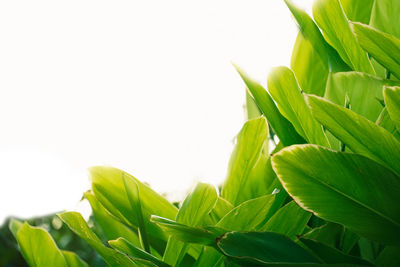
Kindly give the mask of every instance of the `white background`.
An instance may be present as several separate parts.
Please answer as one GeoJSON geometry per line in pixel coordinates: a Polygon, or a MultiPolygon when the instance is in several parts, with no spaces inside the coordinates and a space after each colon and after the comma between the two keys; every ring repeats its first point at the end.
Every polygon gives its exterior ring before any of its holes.
{"type": "MultiPolygon", "coordinates": [[[[8,215],[27,217],[75,208],[85,190],[89,189],[87,168],[94,165],[110,165],[124,169],[162,193],[167,193],[170,200],[180,200],[196,181],[203,181],[218,185],[224,179],[234,137],[243,124],[244,85],[230,63],[236,63],[255,79],[264,83],[270,68],[279,65],[289,66],[291,52],[297,32],[296,24],[282,0],[264,0],[220,1],[212,0],[190,1],[165,0],[155,1],[0,1],[0,223],[8,215]]],[[[312,0],[297,0],[299,4],[310,9],[312,0]]]]}

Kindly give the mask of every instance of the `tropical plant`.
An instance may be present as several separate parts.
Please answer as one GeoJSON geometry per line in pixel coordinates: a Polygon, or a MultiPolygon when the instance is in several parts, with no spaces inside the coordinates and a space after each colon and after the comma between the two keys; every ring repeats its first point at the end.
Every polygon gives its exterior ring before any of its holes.
{"type": "MultiPolygon", "coordinates": [[[[316,0],[313,7],[313,18],[289,1],[285,1],[300,29],[293,51],[290,68],[278,67],[272,70],[268,78],[267,90],[236,67],[247,88],[247,121],[237,136],[235,146],[229,164],[226,180],[218,191],[211,185],[199,183],[178,208],[134,177],[118,169],[110,167],[94,167],[90,169],[92,188],[83,195],[90,202],[96,222],[108,241],[101,240],[78,212],[65,212],[57,215],[69,228],[84,240],[111,266],[267,266],[271,265],[296,266],[400,266],[400,260],[400,16],[400,0],[316,0]]],[[[46,231],[15,220],[10,223],[10,227],[19,244],[21,253],[31,266],[87,266],[75,253],[60,250],[46,231]]]]}

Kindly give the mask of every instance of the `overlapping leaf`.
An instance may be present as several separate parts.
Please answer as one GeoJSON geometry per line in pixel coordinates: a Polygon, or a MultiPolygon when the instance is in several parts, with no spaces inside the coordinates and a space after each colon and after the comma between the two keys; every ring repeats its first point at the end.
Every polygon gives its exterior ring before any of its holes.
{"type": "Polygon", "coordinates": [[[400,233],[400,206],[391,204],[400,202],[400,177],[385,167],[363,156],[356,154],[337,152],[316,145],[296,145],[283,150],[274,156],[272,160],[273,167],[284,187],[297,203],[305,209],[326,220],[342,224],[358,234],[377,241],[399,245],[400,241],[397,237],[400,233]]]}

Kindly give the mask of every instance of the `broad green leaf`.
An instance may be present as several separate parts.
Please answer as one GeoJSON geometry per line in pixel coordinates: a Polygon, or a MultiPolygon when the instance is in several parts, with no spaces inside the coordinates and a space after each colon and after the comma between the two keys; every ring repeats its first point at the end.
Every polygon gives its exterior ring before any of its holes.
{"type": "Polygon", "coordinates": [[[400,16],[399,18],[400,10],[400,1],[396,0],[375,0],[371,15],[370,24],[373,27],[382,31],[400,38],[400,16]]]}
{"type": "Polygon", "coordinates": [[[25,222],[22,226],[15,222],[14,222],[12,227],[15,231],[18,227],[19,228],[16,232],[16,238],[18,242],[21,253],[26,261],[30,266],[44,267],[53,266],[68,267],[67,261],[65,259],[62,253],[58,248],[56,244],[48,232],[43,229],[38,227],[34,227],[25,222]]]}
{"type": "Polygon", "coordinates": [[[292,71],[285,67],[277,67],[272,70],[268,77],[268,89],[274,99],[277,103],[280,111],[293,125],[298,133],[306,140],[309,142],[325,146],[330,146],[321,125],[313,118],[309,109],[305,102],[304,98],[298,85],[295,77],[292,71]]]}
{"type": "Polygon", "coordinates": [[[395,85],[400,83],[383,79],[368,74],[357,72],[343,72],[339,73],[331,74],[328,80],[325,98],[341,106],[345,106],[345,100],[347,96],[349,100],[350,109],[359,114],[364,116],[372,121],[376,121],[383,108],[381,103],[378,101],[383,100],[383,85],[395,85]]]}
{"type": "MultiPolygon", "coordinates": [[[[309,15],[303,10],[299,8],[290,0],[285,0],[285,2],[295,19],[298,24],[299,28],[302,35],[309,43],[314,49],[312,50],[319,56],[319,61],[327,66],[330,71],[335,72],[342,71],[346,71],[350,69],[343,61],[340,57],[338,53],[326,42],[319,29],[315,23],[309,15]]],[[[298,78],[300,85],[303,85],[303,82],[307,82],[307,77],[300,75],[298,74],[304,73],[300,66],[298,69],[293,69],[297,78],[298,78]]],[[[312,75],[311,70],[313,69],[309,69],[310,72],[307,72],[307,76],[312,75]]],[[[314,66],[314,71],[318,72],[318,68],[314,66]]],[[[296,56],[300,56],[301,52],[300,50],[296,56]]],[[[295,61],[298,63],[301,63],[301,59],[295,61]]],[[[305,91],[309,90],[309,88],[304,88],[305,91]]],[[[308,53],[307,49],[304,53],[308,53]]],[[[317,61],[316,57],[312,57],[317,61]]]]}
{"type": "Polygon", "coordinates": [[[238,67],[234,65],[247,87],[252,96],[253,96],[256,103],[264,115],[267,119],[268,123],[279,138],[285,147],[286,146],[294,144],[299,144],[305,142],[303,138],[297,133],[293,126],[279,111],[271,97],[268,93],[260,84],[253,80],[238,67]]]}
{"type": "MultiPolygon", "coordinates": [[[[208,215],[216,204],[218,198],[216,190],[214,186],[208,184],[202,183],[198,183],[194,190],[186,197],[181,207],[178,212],[176,219],[176,222],[185,225],[194,227],[201,226],[203,223],[204,218],[208,215]]],[[[164,255],[163,260],[167,263],[173,266],[179,265],[185,255],[189,245],[182,242],[170,236],[164,255]]]]}
{"type": "Polygon", "coordinates": [[[358,41],[362,48],[378,61],[378,62],[392,73],[398,78],[400,78],[400,40],[392,35],[382,32],[371,27],[360,23],[352,23],[353,29],[358,41]]]}
{"type": "MultiPolygon", "coordinates": [[[[123,177],[128,180],[132,180],[137,183],[142,213],[146,216],[157,215],[167,218],[174,219],[177,213],[177,208],[147,186],[129,174],[116,168],[108,167],[91,167],[90,171],[92,183],[92,189],[94,194],[101,204],[113,215],[136,230],[139,226],[139,222],[138,218],[132,211],[131,203],[126,192],[123,177]]],[[[151,246],[161,254],[165,247],[165,243],[168,238],[158,226],[145,219],[146,230],[151,246]]],[[[127,190],[132,193],[136,192],[136,187],[131,183],[127,183],[127,190]]]]}
{"type": "Polygon", "coordinates": [[[89,202],[92,208],[93,214],[96,220],[99,224],[103,232],[108,240],[116,239],[120,237],[124,237],[126,239],[131,243],[137,246],[141,246],[140,241],[136,233],[135,233],[124,224],[122,223],[116,218],[107,211],[95,197],[92,192],[87,192],[83,194],[89,202]]]}
{"type": "Polygon", "coordinates": [[[216,225],[217,227],[231,231],[249,231],[253,230],[263,222],[268,219],[269,211],[273,204],[275,199],[275,195],[266,195],[261,197],[249,200],[241,204],[233,209],[220,220],[216,225]]]}
{"type": "Polygon", "coordinates": [[[151,214],[143,214],[141,201],[140,198],[140,194],[138,185],[135,180],[128,177],[122,172],[122,178],[124,185],[125,192],[130,203],[131,210],[130,213],[136,217],[140,240],[145,251],[150,252],[150,247],[146,228],[146,224],[149,220],[151,214]]]}
{"type": "Polygon", "coordinates": [[[374,70],[371,63],[368,58],[367,53],[363,51],[359,44],[357,42],[352,32],[347,18],[338,0],[318,0],[314,2],[313,9],[313,15],[316,22],[323,32],[324,36],[328,43],[334,47],[346,64],[354,70],[371,74],[375,74],[374,70]]]}
{"type": "MultiPolygon", "coordinates": [[[[86,222],[83,218],[82,215],[77,212],[65,212],[58,215],[63,222],[67,224],[68,227],[90,245],[104,260],[108,265],[113,266],[137,266],[131,259],[123,254],[107,247],[100,240],[93,232],[89,227],[86,222]]],[[[47,265],[50,266],[59,266],[57,265],[47,265]]]]}
{"type": "Polygon", "coordinates": [[[76,253],[68,251],[62,250],[61,251],[66,261],[68,267],[88,267],[88,264],[79,257],[76,253]]]}
{"type": "Polygon", "coordinates": [[[373,5],[375,0],[340,0],[340,3],[344,11],[346,16],[350,21],[359,22],[366,24],[368,24],[370,20],[372,8],[373,5]]]}
{"type": "Polygon", "coordinates": [[[112,248],[116,249],[130,256],[130,257],[142,259],[153,263],[157,266],[164,267],[170,266],[156,257],[141,249],[132,244],[127,240],[123,238],[119,238],[115,240],[111,240],[108,242],[112,248]]]}
{"type": "Polygon", "coordinates": [[[214,227],[212,227],[205,229],[197,227],[193,227],[181,224],[171,220],[157,216],[151,216],[151,221],[158,224],[162,229],[175,238],[183,242],[200,244],[208,246],[215,246],[215,241],[224,231],[214,227]]]}
{"type": "Polygon", "coordinates": [[[396,267],[400,266],[400,247],[388,246],[386,246],[382,251],[377,258],[375,263],[377,267],[396,267]]]}
{"type": "Polygon", "coordinates": [[[385,87],[384,90],[384,98],[387,110],[392,121],[396,124],[397,130],[399,130],[400,132],[400,87],[385,87]]]}
{"type": "Polygon", "coordinates": [[[333,134],[354,152],[368,157],[392,169],[398,174],[400,174],[400,142],[391,134],[386,130],[352,111],[332,103],[316,96],[308,96],[308,102],[312,112],[313,116],[333,134]]]}
{"type": "Polygon", "coordinates": [[[273,156],[272,163],[274,169],[286,190],[301,207],[326,220],[342,224],[352,231],[373,240],[390,244],[400,244],[398,236],[400,232],[400,206],[392,204],[400,202],[400,177],[385,167],[361,155],[333,151],[323,147],[312,145],[296,145],[285,149],[273,156]]]}
{"type": "Polygon", "coordinates": [[[310,239],[304,238],[300,238],[300,241],[316,254],[320,258],[322,259],[324,263],[331,264],[352,264],[355,266],[374,266],[370,262],[363,260],[359,258],[347,255],[340,251],[334,248],[328,246],[324,244],[310,239]]]}
{"type": "Polygon", "coordinates": [[[285,263],[320,263],[317,259],[304,249],[285,236],[280,234],[269,232],[229,232],[218,239],[217,246],[226,256],[245,262],[257,264],[265,264],[272,263],[270,264],[285,263]]]}
{"type": "Polygon", "coordinates": [[[276,212],[267,222],[260,230],[261,231],[273,232],[283,234],[292,239],[296,239],[296,236],[302,234],[311,216],[311,214],[298,206],[294,201],[291,201],[276,212]]]}
{"type": "Polygon", "coordinates": [[[326,85],[327,80],[329,72],[329,64],[327,56],[324,62],[321,58],[313,45],[311,41],[305,38],[302,32],[299,32],[297,36],[295,44],[292,52],[291,61],[291,67],[296,77],[299,84],[303,91],[309,94],[314,94],[319,96],[323,96],[325,91],[326,85]]]}
{"type": "Polygon", "coordinates": [[[222,187],[221,196],[235,206],[249,199],[272,192],[266,192],[269,186],[264,183],[269,181],[265,177],[265,169],[268,167],[266,163],[268,155],[266,156],[265,145],[268,141],[268,127],[265,118],[261,117],[246,122],[237,137],[237,141],[229,162],[227,177],[222,187]]]}

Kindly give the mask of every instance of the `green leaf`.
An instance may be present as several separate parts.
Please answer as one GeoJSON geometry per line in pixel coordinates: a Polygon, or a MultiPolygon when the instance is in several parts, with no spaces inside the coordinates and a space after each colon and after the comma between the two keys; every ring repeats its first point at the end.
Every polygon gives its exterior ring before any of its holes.
{"type": "Polygon", "coordinates": [[[259,231],[264,231],[273,232],[285,235],[292,239],[296,239],[296,236],[302,234],[311,216],[311,214],[298,206],[293,200],[278,210],[267,222],[259,231]]]}
{"type": "Polygon", "coordinates": [[[329,72],[329,64],[327,56],[324,62],[316,51],[311,41],[305,38],[302,32],[299,32],[297,36],[295,44],[292,52],[291,61],[291,67],[296,77],[299,84],[303,91],[309,94],[314,94],[319,96],[323,96],[325,91],[326,85],[327,80],[329,72]]]}
{"type": "Polygon", "coordinates": [[[275,195],[266,195],[261,197],[249,200],[241,204],[233,209],[220,220],[215,226],[221,228],[231,231],[249,231],[254,230],[258,226],[268,219],[269,212],[273,204],[275,199],[275,195]]]}
{"type": "Polygon", "coordinates": [[[396,238],[400,233],[400,206],[392,204],[400,202],[400,177],[376,162],[357,154],[337,152],[316,145],[295,145],[283,150],[274,156],[272,160],[273,167],[283,185],[287,191],[299,205],[317,216],[326,220],[342,224],[352,231],[373,240],[390,244],[400,244],[400,239],[396,238]]]}
{"type": "Polygon", "coordinates": [[[400,38],[400,16],[399,18],[400,10],[400,2],[397,0],[375,0],[371,15],[370,24],[373,27],[382,31],[400,38]]]}
{"type": "Polygon", "coordinates": [[[246,100],[245,111],[247,120],[250,120],[258,117],[262,115],[262,113],[258,107],[255,101],[246,88],[246,100]]]}
{"type": "Polygon", "coordinates": [[[398,267],[400,264],[400,247],[386,246],[379,255],[376,260],[376,266],[379,267],[398,267]]]}
{"type": "Polygon", "coordinates": [[[389,132],[399,140],[400,140],[400,137],[399,132],[397,129],[396,125],[390,117],[386,106],[382,111],[378,118],[376,122],[376,124],[385,129],[389,132]]]}
{"type": "Polygon", "coordinates": [[[31,226],[26,222],[21,226],[19,222],[13,221],[11,227],[16,234],[16,238],[18,242],[20,249],[21,253],[26,261],[30,266],[44,267],[53,266],[68,267],[67,261],[65,259],[62,252],[58,248],[56,244],[48,232],[41,228],[31,226]]]}
{"type": "Polygon", "coordinates": [[[352,23],[353,30],[361,47],[373,57],[382,65],[392,73],[398,78],[400,78],[400,40],[392,35],[382,32],[371,27],[360,23],[352,23]]]}
{"type": "Polygon", "coordinates": [[[368,24],[370,20],[371,15],[372,7],[375,1],[376,0],[340,0],[340,3],[344,11],[346,16],[350,21],[359,22],[366,24],[368,24]]]}
{"type": "Polygon", "coordinates": [[[200,244],[208,246],[215,246],[215,239],[219,237],[223,232],[223,231],[216,228],[211,228],[204,229],[197,227],[192,227],[178,223],[174,221],[168,219],[153,215],[151,217],[151,221],[158,224],[162,229],[175,238],[183,242],[194,243],[200,244]]]}
{"type": "Polygon", "coordinates": [[[246,122],[237,137],[237,142],[229,162],[227,177],[222,187],[221,196],[235,206],[249,199],[273,192],[264,192],[269,188],[264,182],[268,181],[265,177],[265,169],[268,167],[266,163],[268,155],[265,155],[265,145],[268,141],[268,127],[265,118],[261,117],[246,122]]]}
{"type": "Polygon", "coordinates": [[[309,109],[306,103],[292,71],[285,67],[277,67],[272,70],[268,77],[268,87],[269,91],[276,102],[281,113],[292,123],[296,130],[303,138],[309,142],[325,146],[329,146],[329,143],[324,133],[321,125],[313,118],[309,109]]]}
{"type": "Polygon", "coordinates": [[[400,132],[400,87],[385,87],[384,90],[384,98],[387,110],[392,121],[396,124],[397,130],[399,130],[400,132]]]}
{"type": "Polygon", "coordinates": [[[304,143],[304,139],[297,133],[293,126],[286,118],[282,116],[271,97],[268,93],[260,84],[253,80],[238,67],[239,66],[234,65],[236,69],[245,83],[249,91],[254,98],[256,103],[267,119],[269,124],[280,140],[284,146],[295,144],[304,143]]]}
{"type": "Polygon", "coordinates": [[[137,224],[141,243],[146,252],[150,252],[150,247],[148,237],[146,230],[146,224],[149,220],[150,216],[149,214],[143,214],[142,210],[142,206],[140,198],[140,194],[138,185],[135,180],[128,177],[122,172],[122,178],[124,185],[125,192],[127,196],[130,203],[131,209],[131,214],[137,218],[137,224]]]}
{"type": "Polygon", "coordinates": [[[92,193],[93,192],[87,192],[83,195],[89,202],[92,208],[93,214],[96,220],[99,224],[103,232],[108,240],[116,239],[120,237],[124,237],[126,239],[131,243],[137,246],[141,245],[137,234],[130,229],[126,225],[122,223],[105,209],[92,193]]]}
{"type": "Polygon", "coordinates": [[[214,225],[223,217],[234,208],[232,204],[224,199],[220,197],[218,197],[217,201],[214,207],[209,214],[210,219],[208,225],[214,225]]]}
{"type": "Polygon", "coordinates": [[[304,238],[312,239],[319,242],[329,246],[338,248],[340,245],[341,239],[344,233],[344,227],[338,224],[329,222],[319,227],[314,228],[309,232],[303,235],[304,238]]]}
{"type": "MultiPolygon", "coordinates": [[[[299,26],[301,35],[306,39],[313,48],[312,52],[313,51],[316,53],[314,58],[318,63],[318,61],[326,65],[330,71],[335,72],[342,71],[346,71],[350,69],[343,61],[340,57],[338,53],[326,42],[319,29],[309,15],[303,10],[294,5],[291,0],[285,0],[285,2],[295,19],[299,26]],[[317,54],[320,60],[316,59],[317,54]]],[[[307,72],[306,76],[300,75],[305,71],[301,67],[293,69],[296,76],[298,79],[301,86],[303,85],[303,81],[307,83],[307,80],[312,73],[314,71],[318,72],[318,69],[315,64],[314,69],[311,69],[312,66],[309,64],[310,69],[307,72]]],[[[302,51],[298,50],[299,54],[296,54],[295,57],[300,56],[302,51]]],[[[295,61],[296,63],[300,63],[302,66],[301,59],[295,61]]],[[[312,89],[302,87],[304,91],[310,90],[312,89]]],[[[308,49],[304,53],[310,52],[308,49]]],[[[324,75],[320,77],[323,79],[324,75]]],[[[316,88],[311,90],[318,90],[316,88]]],[[[293,61],[293,55],[292,58],[293,61]]]]}
{"type": "Polygon", "coordinates": [[[310,239],[304,238],[300,238],[300,241],[316,254],[320,258],[326,263],[331,264],[352,264],[355,266],[374,266],[370,262],[363,260],[359,258],[347,255],[340,251],[334,248],[328,246],[324,244],[310,239]]]}
{"type": "MultiPolygon", "coordinates": [[[[116,168],[108,167],[91,167],[90,171],[92,183],[92,189],[94,194],[101,204],[113,215],[119,219],[124,223],[135,229],[139,228],[139,221],[137,216],[132,211],[131,203],[126,192],[123,176],[128,180],[132,180],[138,185],[138,192],[133,183],[127,183],[127,190],[132,193],[139,192],[140,203],[142,212],[146,217],[152,214],[162,216],[166,218],[175,219],[177,212],[177,208],[160,195],[155,192],[149,187],[127,173],[116,168]]],[[[151,246],[160,253],[163,253],[168,236],[156,225],[145,219],[145,224],[146,230],[151,246]]]]}
{"type": "Polygon", "coordinates": [[[371,74],[375,74],[374,70],[371,63],[368,58],[367,54],[365,53],[357,42],[352,32],[347,18],[338,0],[318,0],[314,2],[313,9],[313,15],[316,22],[323,32],[324,36],[328,43],[334,47],[346,64],[354,70],[371,74]]]}
{"type": "MultiPolygon", "coordinates": [[[[82,215],[77,212],[63,212],[65,213],[58,214],[59,218],[75,233],[79,236],[91,246],[104,260],[108,265],[113,266],[136,266],[136,264],[132,261],[127,256],[105,246],[97,236],[93,232],[89,227],[86,222],[83,218],[82,215]]],[[[57,265],[47,265],[50,266],[59,266],[57,265]]]]}
{"type": "Polygon", "coordinates": [[[14,237],[17,239],[17,234],[19,230],[24,224],[22,222],[15,219],[11,219],[9,224],[9,228],[14,237]]]}
{"type": "Polygon", "coordinates": [[[341,106],[345,106],[346,95],[349,100],[351,110],[363,116],[372,121],[376,121],[383,108],[379,100],[383,99],[382,89],[384,85],[394,85],[400,83],[383,79],[367,74],[358,72],[344,72],[340,73],[331,74],[327,84],[325,98],[341,106]]]}
{"type": "Polygon", "coordinates": [[[68,267],[89,267],[89,265],[79,257],[76,253],[68,251],[62,250],[61,251],[66,261],[68,267]]]}
{"type": "Polygon", "coordinates": [[[312,112],[313,116],[333,134],[354,152],[368,157],[382,164],[400,174],[400,143],[395,137],[386,130],[352,111],[332,103],[316,96],[308,96],[308,102],[312,112]]]}
{"type": "Polygon", "coordinates": [[[157,266],[166,267],[170,266],[156,257],[139,248],[132,244],[127,240],[123,238],[119,238],[115,240],[111,240],[108,242],[112,248],[116,249],[128,255],[133,258],[137,258],[145,260],[153,263],[157,266]]]}
{"type": "MultiPolygon", "coordinates": [[[[178,212],[176,219],[176,222],[184,225],[196,227],[202,225],[204,219],[211,211],[215,205],[218,198],[216,190],[214,186],[208,184],[202,183],[198,183],[194,190],[186,197],[181,207],[178,212]]],[[[189,247],[185,244],[180,241],[170,237],[164,255],[163,260],[167,263],[173,266],[179,265],[183,259],[189,247]]]]}
{"type": "Polygon", "coordinates": [[[280,263],[318,263],[318,260],[304,249],[285,236],[280,234],[269,232],[228,232],[219,239],[217,243],[218,248],[227,256],[245,262],[257,264],[265,264],[269,263],[273,264],[280,263]]]}

